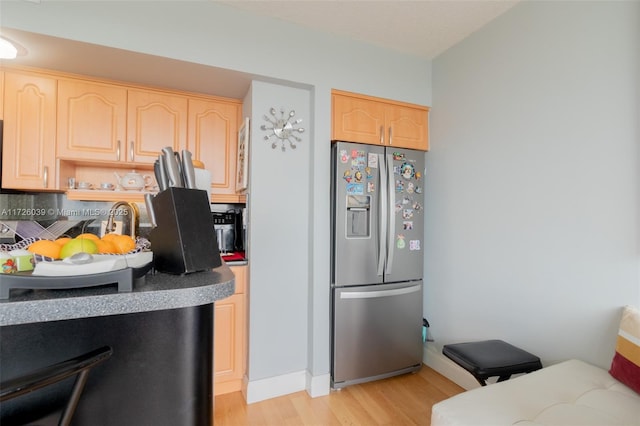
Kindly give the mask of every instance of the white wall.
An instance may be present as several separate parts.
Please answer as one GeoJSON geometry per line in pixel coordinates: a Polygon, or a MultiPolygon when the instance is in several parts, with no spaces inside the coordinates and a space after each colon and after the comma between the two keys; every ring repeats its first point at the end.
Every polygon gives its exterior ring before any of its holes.
{"type": "Polygon", "coordinates": [[[252,85],[250,94],[251,116],[250,170],[251,178],[249,200],[250,274],[249,307],[249,353],[255,355],[249,358],[247,372],[248,380],[247,401],[254,402],[278,393],[286,393],[299,390],[305,386],[307,363],[307,342],[302,337],[307,335],[308,321],[306,300],[310,289],[308,275],[312,235],[308,226],[312,193],[309,169],[312,142],[309,121],[311,109],[311,98],[308,90],[255,81],[252,85]],[[292,110],[295,114],[292,120],[301,119],[305,132],[296,134],[302,141],[295,142],[295,149],[288,143],[271,136],[267,142],[263,137],[273,135],[270,131],[261,129],[262,125],[272,126],[263,117],[274,119],[269,112],[274,107],[279,118],[283,109],[286,117],[292,110]],[[290,377],[285,379],[268,380],[279,376],[290,377]],[[251,384],[265,383],[265,388],[251,384]]]}
{"type": "MultiPolygon", "coordinates": [[[[335,88],[426,105],[431,103],[431,65],[429,61],[383,50],[348,40],[326,35],[274,20],[254,17],[243,12],[208,1],[85,1],[47,2],[3,1],[0,5],[0,25],[16,29],[255,74],[265,83],[277,78],[288,102],[290,96],[285,86],[307,92],[310,98],[307,141],[295,157],[300,177],[286,175],[283,168],[271,167],[294,154],[267,150],[261,155],[252,155],[253,165],[265,180],[254,184],[252,198],[261,197],[252,213],[252,254],[250,276],[250,316],[251,338],[249,352],[250,381],[275,396],[285,387],[307,388],[312,395],[328,393],[329,351],[329,227],[330,89],[335,88]],[[305,215],[296,216],[296,234],[289,229],[282,233],[272,250],[267,248],[276,230],[273,222],[278,215],[285,212],[283,204],[265,202],[271,193],[278,199],[301,199],[300,209],[305,215]],[[285,261],[283,248],[294,251],[295,260],[285,261]],[[312,189],[306,198],[298,192],[303,186],[312,189]],[[300,369],[306,369],[306,378],[301,381],[300,369]],[[258,195],[257,190],[270,192],[258,195]]],[[[265,85],[258,90],[263,99],[250,95],[255,113],[261,115],[263,106],[284,103],[265,85]]]]}
{"type": "Polygon", "coordinates": [[[492,338],[503,338],[542,357],[543,365],[574,357],[605,367],[610,365],[621,305],[640,304],[638,228],[639,150],[640,2],[523,2],[461,43],[434,59],[431,150],[427,157],[427,212],[425,309],[435,341],[434,355],[447,343],[492,338]]]}

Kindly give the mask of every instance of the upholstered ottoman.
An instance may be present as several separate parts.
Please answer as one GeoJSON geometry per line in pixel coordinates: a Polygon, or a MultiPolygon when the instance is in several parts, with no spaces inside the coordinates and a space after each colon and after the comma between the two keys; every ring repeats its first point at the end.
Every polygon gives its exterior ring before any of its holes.
{"type": "Polygon", "coordinates": [[[444,345],[442,353],[473,375],[482,386],[486,386],[486,380],[490,377],[498,376],[498,382],[509,379],[513,374],[528,373],[543,368],[540,359],[536,356],[501,340],[487,340],[481,341],[444,345]]]}

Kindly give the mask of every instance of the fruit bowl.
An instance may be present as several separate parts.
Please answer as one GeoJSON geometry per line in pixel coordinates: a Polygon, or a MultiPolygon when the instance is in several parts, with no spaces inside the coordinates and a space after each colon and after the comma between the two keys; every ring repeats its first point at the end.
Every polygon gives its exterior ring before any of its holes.
{"type": "MultiPolygon", "coordinates": [[[[150,250],[151,245],[149,240],[143,237],[137,237],[135,243],[135,248],[125,253],[105,253],[104,256],[123,256],[150,250]]],[[[42,238],[32,237],[13,244],[0,244],[0,252],[4,251],[8,252],[12,250],[27,249],[32,244],[37,241],[42,240],[42,238]]],[[[38,254],[34,255],[36,263],[41,262],[49,262],[56,261],[56,259],[38,254]]]]}

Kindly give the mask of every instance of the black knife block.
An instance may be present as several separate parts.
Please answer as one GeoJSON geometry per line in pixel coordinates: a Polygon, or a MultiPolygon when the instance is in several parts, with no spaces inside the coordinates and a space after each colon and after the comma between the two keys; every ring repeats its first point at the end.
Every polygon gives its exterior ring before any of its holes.
{"type": "Polygon", "coordinates": [[[213,269],[222,264],[208,198],[206,191],[202,190],[174,187],[170,187],[155,196],[152,201],[157,226],[152,229],[149,236],[154,257],[154,266],[157,271],[175,274],[185,274],[213,269]]]}

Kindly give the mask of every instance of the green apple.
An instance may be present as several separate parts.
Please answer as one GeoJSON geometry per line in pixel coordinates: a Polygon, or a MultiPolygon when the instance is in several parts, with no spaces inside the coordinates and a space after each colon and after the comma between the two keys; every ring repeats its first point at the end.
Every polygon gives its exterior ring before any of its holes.
{"type": "Polygon", "coordinates": [[[90,239],[82,238],[75,238],[64,244],[60,252],[60,258],[64,259],[77,253],[81,252],[85,252],[90,254],[94,254],[98,252],[98,248],[94,241],[90,239]]]}

